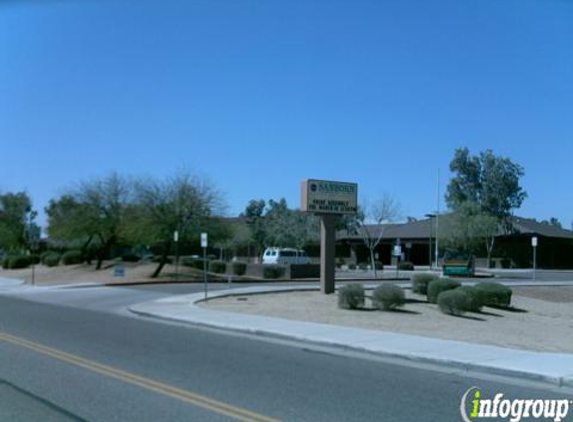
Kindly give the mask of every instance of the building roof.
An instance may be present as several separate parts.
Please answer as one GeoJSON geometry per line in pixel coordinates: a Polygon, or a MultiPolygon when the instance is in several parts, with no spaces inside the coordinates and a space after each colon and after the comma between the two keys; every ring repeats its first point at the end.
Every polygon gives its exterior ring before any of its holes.
{"type": "Polygon", "coordinates": [[[529,219],[521,217],[513,217],[513,225],[517,232],[521,234],[533,234],[541,236],[557,238],[573,239],[573,232],[569,230],[543,222],[539,222],[534,219],[529,219]]]}
{"type": "MultiPolygon", "coordinates": [[[[372,237],[378,237],[382,230],[382,239],[395,239],[399,238],[402,240],[428,239],[430,235],[435,236],[435,219],[425,219],[412,222],[397,224],[366,225],[372,237]]],[[[573,232],[547,223],[521,217],[513,217],[511,221],[516,234],[521,235],[535,235],[554,238],[573,239],[573,232]]],[[[351,233],[344,230],[337,233],[337,239],[342,240],[358,240],[363,238],[360,233],[351,233]]],[[[443,233],[443,228],[447,227],[449,214],[444,214],[439,217],[440,233],[443,233]]],[[[505,234],[500,232],[500,236],[505,234]]]]}

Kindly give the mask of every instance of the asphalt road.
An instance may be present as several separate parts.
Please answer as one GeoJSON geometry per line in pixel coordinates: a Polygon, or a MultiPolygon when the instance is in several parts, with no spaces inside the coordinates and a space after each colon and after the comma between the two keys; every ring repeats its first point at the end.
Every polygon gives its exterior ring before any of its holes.
{"type": "Polygon", "coordinates": [[[171,285],[122,288],[82,288],[13,296],[0,296],[0,421],[120,421],[124,422],[262,420],[327,422],[342,421],[460,421],[459,404],[463,393],[472,386],[481,386],[483,397],[498,392],[514,398],[573,397],[571,393],[446,372],[307,349],[303,346],[256,340],[131,316],[123,311],[124,305],[174,294],[202,290],[202,285],[171,285]]]}

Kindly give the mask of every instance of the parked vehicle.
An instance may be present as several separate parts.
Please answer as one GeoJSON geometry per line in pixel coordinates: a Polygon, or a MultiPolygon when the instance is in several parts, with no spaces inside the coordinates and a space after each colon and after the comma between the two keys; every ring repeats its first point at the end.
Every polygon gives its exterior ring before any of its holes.
{"type": "Polygon", "coordinates": [[[266,249],[263,254],[263,258],[262,260],[263,264],[309,264],[310,260],[308,256],[304,250],[291,248],[282,248],[272,247],[266,249]]]}

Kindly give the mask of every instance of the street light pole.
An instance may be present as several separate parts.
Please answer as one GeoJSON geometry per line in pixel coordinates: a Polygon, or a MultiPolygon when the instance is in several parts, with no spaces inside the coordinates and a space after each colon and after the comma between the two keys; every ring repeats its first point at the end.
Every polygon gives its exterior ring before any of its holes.
{"type": "Polygon", "coordinates": [[[437,178],[437,196],[436,221],[436,230],[435,237],[436,241],[435,252],[435,257],[436,269],[439,269],[439,225],[440,203],[440,171],[438,167],[437,178]]]}

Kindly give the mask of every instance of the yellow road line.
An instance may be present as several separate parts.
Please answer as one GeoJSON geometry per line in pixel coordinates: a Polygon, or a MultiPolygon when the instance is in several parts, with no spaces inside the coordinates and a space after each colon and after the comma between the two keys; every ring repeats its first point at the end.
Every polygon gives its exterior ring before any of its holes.
{"type": "Polygon", "coordinates": [[[217,413],[242,421],[249,422],[281,422],[280,420],[259,414],[213,399],[185,390],[106,365],[55,349],[47,346],[4,333],[0,333],[0,339],[5,341],[66,362],[106,376],[111,377],[148,390],[183,401],[208,410],[217,413]]]}

